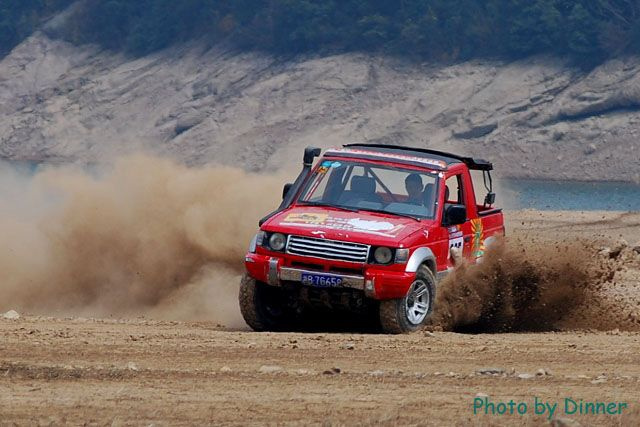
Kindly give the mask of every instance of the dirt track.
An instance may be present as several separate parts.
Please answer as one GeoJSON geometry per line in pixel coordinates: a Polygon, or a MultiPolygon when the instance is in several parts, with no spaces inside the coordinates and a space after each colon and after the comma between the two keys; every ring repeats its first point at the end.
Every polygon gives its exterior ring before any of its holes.
{"type": "MultiPolygon", "coordinates": [[[[532,416],[533,397],[558,403],[567,397],[579,400],[629,403],[621,415],[568,415],[586,425],[637,425],[640,421],[640,333],[620,331],[572,331],[568,332],[470,335],[439,332],[397,336],[347,334],[260,334],[244,331],[226,331],[214,324],[127,320],[58,319],[28,316],[15,320],[0,320],[0,424],[77,424],[116,425],[313,423],[350,424],[484,424],[545,423],[545,416],[532,416]],[[486,395],[495,403],[513,400],[529,404],[528,415],[474,415],[472,405],[477,394],[486,395]],[[501,370],[495,375],[477,373],[489,367],[501,370]],[[541,368],[550,374],[535,375],[541,368]]],[[[510,215],[510,229],[550,238],[572,239],[581,236],[610,241],[623,235],[631,244],[640,239],[640,214],[569,214],[523,212],[510,215]]],[[[608,292],[634,315],[638,315],[640,256],[618,268],[608,292]]]]}

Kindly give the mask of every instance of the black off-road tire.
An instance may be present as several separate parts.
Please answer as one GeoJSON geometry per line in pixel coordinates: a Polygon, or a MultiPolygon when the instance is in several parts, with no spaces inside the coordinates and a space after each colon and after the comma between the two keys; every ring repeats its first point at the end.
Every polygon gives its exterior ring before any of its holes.
{"type": "Polygon", "coordinates": [[[433,311],[433,306],[435,299],[436,280],[434,274],[426,265],[421,265],[418,270],[415,279],[410,288],[408,293],[405,297],[396,299],[384,300],[380,302],[379,312],[381,325],[383,333],[395,334],[406,333],[415,331],[419,329],[424,325],[431,315],[433,311]],[[409,300],[411,303],[411,294],[416,287],[421,287],[423,283],[426,287],[426,294],[428,298],[426,314],[422,320],[418,323],[412,322],[407,308],[409,300]]]}
{"type": "Polygon", "coordinates": [[[291,327],[291,317],[280,289],[255,280],[245,273],[242,278],[239,293],[239,302],[241,313],[246,323],[255,331],[281,331],[291,327]]]}

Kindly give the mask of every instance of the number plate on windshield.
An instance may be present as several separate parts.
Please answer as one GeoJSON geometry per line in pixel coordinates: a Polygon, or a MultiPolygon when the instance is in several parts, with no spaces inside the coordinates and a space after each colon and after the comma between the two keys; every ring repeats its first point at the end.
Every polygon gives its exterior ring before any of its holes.
{"type": "Polygon", "coordinates": [[[332,287],[338,287],[342,285],[343,281],[341,277],[316,274],[307,273],[303,272],[301,278],[301,282],[305,285],[309,286],[325,288],[332,287]]]}

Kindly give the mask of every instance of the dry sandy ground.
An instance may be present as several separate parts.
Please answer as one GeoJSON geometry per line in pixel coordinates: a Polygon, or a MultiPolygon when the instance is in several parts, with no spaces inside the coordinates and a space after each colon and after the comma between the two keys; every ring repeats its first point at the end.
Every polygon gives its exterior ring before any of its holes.
{"type": "MultiPolygon", "coordinates": [[[[336,424],[514,425],[521,424],[538,425],[548,423],[546,416],[532,414],[534,398],[559,404],[560,418],[577,420],[584,425],[637,425],[640,421],[640,333],[622,330],[473,335],[439,332],[397,336],[346,334],[272,334],[225,330],[213,324],[152,321],[144,319],[126,320],[60,319],[28,316],[15,320],[0,319],[0,425],[57,425],[65,423],[79,425],[336,424]],[[563,399],[628,403],[621,415],[564,415],[563,399]],[[487,415],[473,412],[474,399],[485,395],[494,403],[513,401],[528,404],[527,415],[487,415]],[[486,374],[487,367],[498,373],[486,374]]],[[[640,214],[596,213],[584,214],[522,212],[509,214],[509,229],[549,238],[575,239],[581,236],[610,240],[623,236],[633,244],[640,239],[640,214]]],[[[637,310],[640,255],[620,266],[608,291],[620,290],[629,310],[637,310]]]]}

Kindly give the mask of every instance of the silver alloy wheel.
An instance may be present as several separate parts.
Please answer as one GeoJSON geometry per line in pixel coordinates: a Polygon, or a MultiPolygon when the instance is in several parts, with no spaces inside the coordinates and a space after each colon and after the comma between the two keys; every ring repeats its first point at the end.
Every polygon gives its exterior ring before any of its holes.
{"type": "Polygon", "coordinates": [[[419,279],[414,281],[406,298],[406,306],[407,320],[414,325],[418,325],[423,322],[427,314],[430,303],[430,296],[427,285],[423,280],[419,279]]]}

